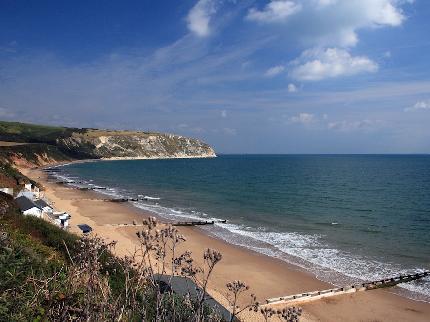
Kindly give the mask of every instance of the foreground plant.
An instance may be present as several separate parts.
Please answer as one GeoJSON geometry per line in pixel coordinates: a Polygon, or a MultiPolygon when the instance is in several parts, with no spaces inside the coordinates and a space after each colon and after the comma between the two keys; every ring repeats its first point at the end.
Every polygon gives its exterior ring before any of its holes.
{"type": "Polygon", "coordinates": [[[251,311],[257,311],[259,304],[256,299],[256,296],[253,294],[250,295],[250,303],[242,307],[237,304],[241,294],[249,290],[249,286],[243,282],[239,280],[235,280],[226,284],[227,290],[229,291],[227,294],[227,299],[230,305],[231,313],[230,322],[234,321],[235,318],[242,312],[248,309],[251,311]]]}
{"type": "MultiPolygon", "coordinates": [[[[0,282],[5,288],[0,293],[0,317],[10,317],[5,320],[73,321],[223,321],[222,317],[213,308],[209,307],[207,290],[209,281],[222,256],[218,251],[210,249],[204,251],[201,266],[197,265],[189,251],[178,253],[178,246],[186,240],[176,228],[169,225],[159,225],[153,217],[144,221],[145,228],[137,233],[139,245],[132,255],[121,258],[114,256],[115,242],[107,243],[98,236],[86,236],[76,241],[62,242],[62,246],[56,245],[57,249],[62,249],[67,258],[52,262],[52,255],[47,255],[44,260],[36,261],[29,259],[35,248],[25,241],[25,249],[29,253],[23,252],[23,246],[1,231],[0,261],[5,270],[0,272],[7,280],[0,282]],[[188,278],[194,286],[187,292],[176,293],[174,289],[174,278],[188,278]],[[41,269],[36,269],[36,265],[43,265],[41,269]],[[15,271],[10,269],[15,266],[15,271]]],[[[231,309],[231,322],[246,309],[260,313],[260,307],[255,295],[251,294],[249,303],[241,308],[238,304],[239,298],[250,289],[244,282],[234,281],[227,284],[228,296],[231,309]]],[[[269,311],[263,308],[261,312],[266,320],[275,315],[285,321],[297,321],[302,311],[287,309],[280,311],[269,311]]],[[[54,229],[49,224],[39,221],[44,230],[54,229]]],[[[61,230],[55,234],[67,234],[61,230]]]]}
{"type": "Polygon", "coordinates": [[[249,286],[240,280],[236,280],[228,283],[226,285],[228,291],[227,298],[230,306],[231,312],[230,322],[234,321],[243,311],[247,310],[251,311],[258,312],[262,315],[265,321],[269,321],[271,317],[276,317],[280,320],[290,322],[298,322],[300,317],[302,313],[302,309],[294,307],[288,307],[281,310],[276,310],[272,308],[268,307],[261,307],[256,297],[253,293],[250,294],[250,298],[249,303],[241,307],[237,304],[241,295],[249,290],[249,286]]]}

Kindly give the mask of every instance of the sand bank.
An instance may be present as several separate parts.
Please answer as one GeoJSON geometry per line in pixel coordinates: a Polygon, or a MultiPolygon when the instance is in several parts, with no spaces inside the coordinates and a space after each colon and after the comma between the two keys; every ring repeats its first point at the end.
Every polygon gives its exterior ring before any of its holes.
{"type": "MultiPolygon", "coordinates": [[[[302,271],[298,268],[282,261],[230,244],[210,236],[197,227],[179,227],[179,231],[187,237],[186,243],[181,246],[182,250],[187,249],[192,251],[194,259],[198,262],[202,262],[202,254],[207,247],[218,250],[223,254],[223,258],[216,268],[209,284],[209,293],[222,304],[226,305],[225,295],[226,291],[225,286],[227,282],[238,279],[243,281],[252,287],[250,291],[256,294],[260,302],[268,298],[309,291],[329,288],[333,286],[320,281],[310,274],[302,271]]],[[[81,233],[75,225],[83,223],[89,224],[96,234],[110,240],[117,240],[116,252],[120,256],[132,253],[137,245],[136,232],[142,227],[115,227],[110,224],[130,223],[134,220],[139,222],[146,217],[153,215],[126,204],[120,204],[101,201],[103,197],[92,191],[82,191],[71,189],[66,186],[48,182],[45,173],[39,170],[23,170],[25,174],[44,185],[46,189],[46,197],[53,202],[57,210],[68,211],[72,216],[71,223],[71,231],[75,233],[81,233]]],[[[308,303],[301,305],[305,313],[303,321],[430,321],[430,303],[413,301],[393,294],[385,290],[375,290],[339,296],[308,303]]],[[[247,321],[260,321],[259,317],[249,313],[241,318],[247,321]]]]}

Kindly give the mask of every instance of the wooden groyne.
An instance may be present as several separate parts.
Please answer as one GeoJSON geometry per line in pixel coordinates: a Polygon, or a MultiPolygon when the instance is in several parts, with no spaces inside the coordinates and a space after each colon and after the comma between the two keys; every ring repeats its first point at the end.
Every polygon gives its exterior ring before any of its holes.
{"type": "Polygon", "coordinates": [[[106,224],[106,226],[119,227],[140,227],[147,226],[146,224],[140,223],[141,224],[135,223],[127,223],[123,224],[106,224]]]}
{"type": "MultiPolygon", "coordinates": [[[[107,187],[99,186],[69,186],[64,188],[67,188],[65,189],[78,190],[84,191],[95,190],[107,190],[107,187]]],[[[67,185],[72,183],[73,184],[75,182],[63,181],[55,181],[54,183],[61,185],[67,185]]],[[[110,199],[104,199],[102,200],[108,201],[112,200],[110,199]]]]}
{"type": "MultiPolygon", "coordinates": [[[[48,182],[53,183],[60,185],[74,185],[79,184],[83,186],[73,186],[69,187],[70,189],[83,190],[83,191],[88,190],[107,190],[108,187],[87,185],[87,182],[82,181],[70,180],[59,180],[55,179],[48,180],[48,182]]],[[[150,201],[157,201],[161,198],[145,196],[144,197],[132,198],[106,198],[102,201],[122,203],[125,202],[150,201]]],[[[59,170],[53,169],[44,169],[44,171],[48,173],[55,172],[59,172],[59,170]]]]}
{"type": "Polygon", "coordinates": [[[61,172],[62,170],[58,168],[46,168],[42,170],[45,172],[50,173],[57,172],[61,172]]]}
{"type": "MultiPolygon", "coordinates": [[[[183,222],[179,222],[171,223],[172,226],[191,226],[208,225],[212,225],[218,222],[221,223],[225,223],[228,221],[224,220],[221,220],[217,221],[195,221],[183,222]]],[[[136,226],[136,227],[147,226],[144,224],[142,224],[135,222],[131,223],[117,224],[108,224],[109,226],[118,227],[125,227],[136,226]]]]}
{"type": "Polygon", "coordinates": [[[317,300],[324,298],[363,291],[392,287],[398,284],[412,281],[420,279],[430,275],[430,271],[424,271],[426,272],[404,275],[400,275],[396,277],[363,283],[349,286],[317,291],[303,293],[275,298],[267,299],[265,306],[281,304],[293,304],[317,300]]]}
{"type": "Polygon", "coordinates": [[[75,187],[75,189],[80,190],[104,190],[108,189],[106,187],[92,186],[89,186],[85,187],[75,187]]]}
{"type": "MultiPolygon", "coordinates": [[[[109,199],[105,199],[105,201],[114,202],[131,202],[144,201],[148,201],[148,199],[142,198],[111,198],[109,199]]],[[[154,201],[157,201],[159,199],[154,199],[154,201]]]]}
{"type": "Polygon", "coordinates": [[[126,202],[135,202],[140,200],[137,198],[111,198],[109,199],[104,199],[104,201],[111,202],[115,202],[119,203],[126,202]]]}
{"type": "Polygon", "coordinates": [[[216,223],[226,223],[226,220],[220,220],[218,221],[186,221],[178,222],[171,224],[174,226],[190,226],[207,225],[212,225],[216,223]]]}
{"type": "Polygon", "coordinates": [[[53,183],[63,185],[67,184],[76,183],[73,181],[50,181],[53,183]]]}
{"type": "Polygon", "coordinates": [[[56,180],[54,181],[50,181],[57,184],[63,184],[61,185],[70,184],[85,184],[85,182],[81,181],[76,181],[70,180],[72,181],[66,181],[56,180]]]}

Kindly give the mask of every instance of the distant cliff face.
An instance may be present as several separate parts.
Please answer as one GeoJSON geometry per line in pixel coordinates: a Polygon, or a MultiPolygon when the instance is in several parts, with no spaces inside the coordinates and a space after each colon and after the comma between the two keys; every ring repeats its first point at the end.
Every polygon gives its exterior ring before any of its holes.
{"type": "Polygon", "coordinates": [[[11,160],[15,163],[22,161],[37,165],[63,161],[68,161],[72,159],[131,159],[184,158],[201,158],[216,157],[214,150],[207,144],[199,140],[176,135],[146,132],[124,131],[118,131],[57,127],[37,125],[14,122],[6,122],[0,121],[0,141],[15,142],[20,142],[14,145],[6,144],[0,150],[0,160],[11,160]]]}
{"type": "Polygon", "coordinates": [[[213,149],[208,145],[198,140],[175,135],[154,133],[118,131],[89,130],[83,133],[74,132],[70,137],[57,139],[57,145],[63,150],[69,151],[72,153],[83,153],[89,157],[107,159],[132,158],[198,158],[215,157],[216,155],[213,149]]]}

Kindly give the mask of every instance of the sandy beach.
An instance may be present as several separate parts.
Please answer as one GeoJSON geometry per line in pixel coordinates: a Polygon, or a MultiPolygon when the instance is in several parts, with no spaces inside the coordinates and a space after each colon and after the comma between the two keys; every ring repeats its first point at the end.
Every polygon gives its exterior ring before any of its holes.
{"type": "MultiPolygon", "coordinates": [[[[261,303],[268,298],[304,292],[332,288],[330,284],[322,282],[309,273],[305,272],[294,266],[284,262],[225,242],[207,235],[204,231],[196,227],[180,227],[181,232],[188,240],[181,246],[182,250],[188,249],[192,252],[196,261],[201,263],[203,251],[208,247],[220,251],[224,257],[216,268],[209,284],[209,293],[222,304],[226,305],[225,295],[226,290],[225,286],[227,282],[238,279],[250,285],[250,292],[255,293],[261,303]]],[[[130,205],[102,201],[103,196],[91,191],[80,191],[66,186],[48,182],[46,175],[43,171],[35,169],[31,170],[21,169],[26,175],[42,184],[45,188],[45,195],[53,204],[57,210],[66,211],[71,214],[71,232],[79,234],[77,224],[86,223],[93,228],[94,233],[107,239],[117,241],[116,251],[117,255],[121,256],[132,253],[137,245],[136,233],[140,227],[116,227],[111,224],[132,223],[133,219],[140,222],[145,218],[153,215],[142,211],[130,205]]],[[[430,321],[430,303],[414,301],[393,294],[386,290],[375,290],[344,295],[307,303],[301,305],[304,311],[303,321],[430,321]]],[[[249,313],[241,317],[247,321],[259,321],[259,317],[249,313]]],[[[243,298],[247,299],[248,295],[243,298]]]]}

